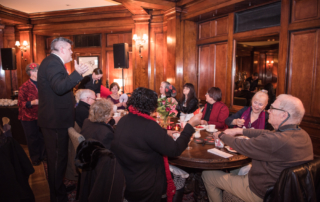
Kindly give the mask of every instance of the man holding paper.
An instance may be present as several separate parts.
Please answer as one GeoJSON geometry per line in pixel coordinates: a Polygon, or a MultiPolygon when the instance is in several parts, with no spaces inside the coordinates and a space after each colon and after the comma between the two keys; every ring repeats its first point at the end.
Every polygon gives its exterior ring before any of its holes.
{"type": "Polygon", "coordinates": [[[203,171],[202,177],[209,196],[210,202],[217,202],[222,201],[222,189],[240,198],[245,201],[262,202],[267,189],[275,184],[280,174],[284,169],[302,164],[309,161],[313,160],[313,149],[311,140],[307,132],[302,129],[298,126],[304,116],[305,110],[301,100],[291,95],[282,94],[277,98],[268,111],[269,115],[269,123],[274,127],[275,131],[248,129],[244,129],[238,128],[225,130],[224,133],[216,133],[214,138],[219,138],[225,143],[240,153],[252,159],[252,167],[248,174],[243,176],[238,175],[237,170],[231,171],[231,173],[226,173],[222,171],[203,171]],[[248,139],[234,137],[239,134],[249,137],[248,139]]]}

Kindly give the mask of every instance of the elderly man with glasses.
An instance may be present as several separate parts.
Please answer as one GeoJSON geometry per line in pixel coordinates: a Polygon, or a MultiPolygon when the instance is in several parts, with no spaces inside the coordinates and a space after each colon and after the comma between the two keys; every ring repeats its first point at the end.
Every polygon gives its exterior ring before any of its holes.
{"type": "Polygon", "coordinates": [[[223,142],[230,146],[240,153],[252,159],[252,167],[248,174],[240,176],[236,170],[231,171],[231,173],[226,173],[222,171],[203,171],[202,177],[209,196],[210,202],[217,202],[222,201],[222,195],[221,190],[225,190],[230,193],[240,198],[245,201],[262,202],[267,189],[275,184],[282,170],[313,160],[313,149],[311,140],[307,132],[300,128],[299,125],[304,115],[305,111],[304,107],[300,99],[290,95],[283,94],[279,95],[268,111],[269,115],[269,122],[276,131],[234,128],[236,129],[228,129],[221,133],[215,133],[216,138],[220,138],[223,142]],[[242,139],[235,137],[238,134],[246,136],[250,139],[242,139]]]}
{"type": "Polygon", "coordinates": [[[89,117],[89,111],[90,107],[96,100],[95,92],[91,90],[87,89],[83,89],[80,93],[79,100],[80,100],[75,110],[75,120],[79,127],[82,128],[84,120],[89,117]]]}

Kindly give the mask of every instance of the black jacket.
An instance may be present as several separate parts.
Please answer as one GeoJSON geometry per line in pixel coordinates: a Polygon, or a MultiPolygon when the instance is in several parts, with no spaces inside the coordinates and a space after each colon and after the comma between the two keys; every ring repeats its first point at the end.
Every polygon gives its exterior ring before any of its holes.
{"type": "Polygon", "coordinates": [[[29,185],[28,180],[30,175],[35,171],[26,154],[20,145],[12,138],[8,137],[0,148],[0,202],[22,202],[20,201],[28,202],[34,202],[35,200],[34,195],[29,185]]]}
{"type": "Polygon", "coordinates": [[[77,124],[78,124],[80,128],[82,128],[84,120],[88,118],[89,114],[90,105],[82,101],[79,101],[79,102],[76,108],[75,109],[75,120],[77,124]]]}
{"type": "Polygon", "coordinates": [[[74,126],[74,101],[72,89],[79,83],[82,77],[79,73],[75,71],[68,75],[68,74],[63,63],[59,57],[53,54],[51,54],[42,61],[38,71],[38,91],[39,95],[38,116],[38,124],[40,127],[51,128],[68,128],[74,126]]]}
{"type": "Polygon", "coordinates": [[[82,127],[81,134],[86,138],[84,139],[88,139],[90,138],[96,140],[100,142],[104,145],[105,148],[110,149],[111,143],[114,137],[114,132],[112,127],[108,124],[101,122],[92,122],[88,119],[85,119],[85,120],[82,127]]]}
{"type": "Polygon", "coordinates": [[[320,202],[320,160],[319,158],[307,163],[297,166],[283,170],[281,174],[274,187],[269,188],[264,197],[264,202],[320,202]]]}
{"type": "Polygon", "coordinates": [[[117,161],[113,153],[109,150],[104,148],[100,142],[95,141],[91,139],[89,139],[80,143],[78,147],[76,156],[75,163],[77,167],[82,169],[81,182],[79,198],[79,202],[122,202],[124,197],[125,181],[123,173],[121,167],[117,161]]]}
{"type": "Polygon", "coordinates": [[[184,151],[187,146],[191,136],[195,130],[191,125],[187,124],[184,130],[175,142],[169,135],[168,137],[166,130],[162,129],[155,121],[151,120],[129,113],[129,114],[121,118],[117,126],[114,139],[111,146],[111,149],[115,154],[122,168],[126,181],[126,186],[125,197],[128,201],[151,202],[156,202],[161,200],[161,195],[166,192],[166,179],[164,166],[163,155],[171,157],[179,156],[184,151]]]}
{"type": "Polygon", "coordinates": [[[179,112],[178,117],[179,117],[181,112],[187,114],[189,114],[195,112],[198,108],[198,99],[196,98],[192,98],[194,99],[191,99],[186,107],[183,106],[184,102],[179,101],[178,105],[176,106],[176,110],[179,112]]]}
{"type": "Polygon", "coordinates": [[[102,81],[102,79],[98,80],[93,83],[92,74],[85,76],[79,85],[78,89],[89,89],[93,91],[97,94],[98,93],[100,93],[100,89],[102,81]]]}

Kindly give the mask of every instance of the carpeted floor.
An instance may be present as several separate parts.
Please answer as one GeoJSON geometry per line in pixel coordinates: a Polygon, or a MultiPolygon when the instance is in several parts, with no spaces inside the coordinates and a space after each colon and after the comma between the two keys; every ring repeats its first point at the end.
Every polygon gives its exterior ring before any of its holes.
{"type": "MultiPolygon", "coordinates": [[[[184,194],[182,202],[193,202],[195,201],[193,197],[193,193],[188,193],[190,194],[184,194]]],[[[71,202],[76,202],[79,200],[76,200],[76,189],[73,191],[68,193],[68,201],[71,202]]],[[[72,181],[65,178],[64,180],[64,184],[67,186],[73,185],[73,184],[77,185],[77,181],[72,181]]],[[[46,178],[48,179],[47,167],[47,163],[43,162],[44,169],[46,174],[46,178]]]]}

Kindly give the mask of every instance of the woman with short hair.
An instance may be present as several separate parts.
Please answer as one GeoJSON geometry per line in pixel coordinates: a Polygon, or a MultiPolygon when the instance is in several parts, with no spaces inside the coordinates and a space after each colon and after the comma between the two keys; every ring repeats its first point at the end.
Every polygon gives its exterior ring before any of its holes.
{"type": "Polygon", "coordinates": [[[266,106],[267,106],[269,97],[267,93],[262,91],[258,91],[253,97],[251,103],[252,103],[250,107],[246,106],[244,107],[236,113],[232,115],[225,120],[225,122],[230,128],[237,127],[241,127],[259,129],[272,129],[272,127],[268,122],[268,116],[269,114],[264,111],[266,106]]]}
{"type": "Polygon", "coordinates": [[[114,136],[114,131],[112,127],[109,123],[113,116],[113,103],[109,100],[102,98],[102,99],[95,101],[90,107],[89,113],[89,117],[84,121],[82,128],[81,133],[85,138],[86,139],[91,138],[101,142],[105,147],[105,148],[110,149],[111,141],[113,140],[114,136]]]}
{"type": "Polygon", "coordinates": [[[155,91],[141,87],[135,89],[128,101],[129,114],[122,117],[118,124],[114,139],[112,143],[111,150],[113,151],[122,167],[126,180],[126,184],[125,197],[129,202],[133,201],[146,202],[160,202],[162,196],[167,192],[168,201],[171,201],[175,191],[175,187],[171,177],[167,156],[173,157],[178,156],[185,150],[192,135],[195,131],[193,127],[199,124],[201,114],[194,116],[186,125],[179,138],[175,141],[167,133],[150,115],[150,114],[156,110],[158,97],[155,91]]]}
{"type": "Polygon", "coordinates": [[[226,129],[227,125],[225,124],[225,120],[228,118],[229,114],[229,110],[227,106],[222,102],[221,101],[222,97],[222,93],[219,87],[211,87],[205,95],[207,104],[205,105],[201,122],[201,124],[207,125],[208,124],[214,124],[216,127],[216,129],[226,129]]]}
{"type": "Polygon", "coordinates": [[[93,70],[92,74],[90,74],[84,77],[79,85],[78,89],[89,89],[94,91],[95,93],[96,94],[100,93],[100,85],[101,87],[103,73],[101,69],[97,68],[93,70]]]}
{"type": "Polygon", "coordinates": [[[120,102],[120,93],[119,95],[120,85],[119,87],[118,83],[114,82],[110,85],[110,89],[111,93],[107,98],[111,100],[114,104],[115,105],[117,106],[117,109],[125,109],[127,106],[126,102],[120,102]]]}

